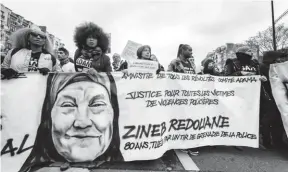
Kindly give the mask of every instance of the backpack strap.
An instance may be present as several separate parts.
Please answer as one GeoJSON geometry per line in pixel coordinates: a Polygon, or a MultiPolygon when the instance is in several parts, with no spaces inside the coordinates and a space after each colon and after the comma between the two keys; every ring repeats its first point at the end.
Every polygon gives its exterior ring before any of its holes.
{"type": "Polygon", "coordinates": [[[12,50],[11,55],[11,59],[12,57],[12,56],[18,52],[18,51],[22,49],[23,48],[16,48],[12,50]]]}

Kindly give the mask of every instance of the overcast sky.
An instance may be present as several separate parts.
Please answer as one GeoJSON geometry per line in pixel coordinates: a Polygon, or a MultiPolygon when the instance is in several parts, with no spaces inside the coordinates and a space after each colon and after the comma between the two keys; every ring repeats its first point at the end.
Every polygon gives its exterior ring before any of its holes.
{"type": "MultiPolygon", "coordinates": [[[[180,43],[191,44],[197,67],[202,59],[206,57],[207,53],[228,42],[235,43],[240,43],[251,36],[254,36],[257,32],[265,29],[271,25],[271,10],[270,1],[226,0],[177,0],[77,0],[2,0],[3,4],[9,8],[37,25],[46,25],[48,31],[60,38],[73,57],[76,48],[73,39],[74,30],[77,25],[85,21],[91,21],[97,24],[103,28],[105,32],[112,34],[112,53],[121,53],[129,39],[142,44],[149,44],[152,48],[152,53],[156,55],[165,68],[172,59],[176,57],[178,47],[180,43]]],[[[274,0],[275,19],[283,13],[288,7],[288,0],[274,0]]],[[[288,26],[288,15],[280,22],[285,22],[288,26]]]]}

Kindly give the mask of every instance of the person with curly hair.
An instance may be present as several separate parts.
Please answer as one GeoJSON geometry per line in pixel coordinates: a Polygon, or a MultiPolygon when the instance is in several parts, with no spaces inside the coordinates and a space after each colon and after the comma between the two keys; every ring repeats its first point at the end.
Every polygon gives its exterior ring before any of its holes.
{"type": "Polygon", "coordinates": [[[34,27],[32,28],[26,28],[20,29],[15,32],[11,35],[12,43],[12,50],[10,50],[4,59],[3,63],[1,65],[1,69],[2,79],[6,79],[15,78],[18,73],[29,72],[34,72],[38,71],[44,75],[48,74],[48,72],[60,72],[61,68],[59,67],[59,63],[56,58],[51,54],[53,54],[52,45],[46,33],[42,31],[39,27],[34,27]]]}
{"type": "Polygon", "coordinates": [[[84,23],[75,28],[74,41],[76,45],[78,48],[75,53],[74,57],[74,61],[75,67],[76,72],[81,72],[86,71],[90,69],[94,69],[98,72],[112,72],[112,69],[110,59],[105,53],[107,52],[109,44],[109,40],[107,36],[104,32],[102,28],[95,24],[91,22],[87,22],[89,23],[84,23]]]}
{"type": "Polygon", "coordinates": [[[221,74],[219,69],[215,63],[212,59],[207,59],[204,63],[204,64],[203,68],[204,66],[203,72],[204,74],[208,74],[218,76],[222,75],[221,74]]]}

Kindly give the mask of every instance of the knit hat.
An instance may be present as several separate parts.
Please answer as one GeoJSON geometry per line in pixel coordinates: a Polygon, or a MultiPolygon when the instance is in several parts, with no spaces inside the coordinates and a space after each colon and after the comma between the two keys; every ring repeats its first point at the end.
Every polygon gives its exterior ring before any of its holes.
{"type": "Polygon", "coordinates": [[[241,53],[241,54],[245,54],[251,56],[253,55],[253,53],[251,49],[247,46],[243,46],[239,48],[238,48],[236,52],[236,54],[241,53]]]}

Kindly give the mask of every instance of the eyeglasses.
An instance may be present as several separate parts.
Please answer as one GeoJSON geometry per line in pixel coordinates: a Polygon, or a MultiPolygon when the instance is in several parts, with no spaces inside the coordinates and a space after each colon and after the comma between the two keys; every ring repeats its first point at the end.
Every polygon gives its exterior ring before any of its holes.
{"type": "Polygon", "coordinates": [[[34,37],[38,37],[38,36],[43,39],[46,39],[46,36],[32,32],[30,34],[34,37]]]}

